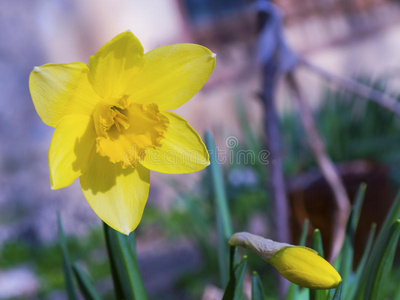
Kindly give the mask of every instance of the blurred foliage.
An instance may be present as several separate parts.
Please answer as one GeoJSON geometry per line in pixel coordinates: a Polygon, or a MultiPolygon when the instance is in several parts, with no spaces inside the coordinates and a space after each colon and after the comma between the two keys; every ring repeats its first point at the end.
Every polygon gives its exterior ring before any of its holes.
{"type": "MultiPolygon", "coordinates": [[[[314,114],[320,134],[325,140],[327,152],[334,162],[346,162],[354,160],[368,160],[383,163],[390,168],[393,180],[400,184],[400,138],[400,118],[373,102],[359,97],[345,90],[333,90],[326,87],[322,94],[321,103],[316,109],[314,114]]],[[[285,170],[287,174],[296,174],[316,165],[298,115],[293,111],[284,113],[282,120],[282,131],[285,153],[285,170]]],[[[372,79],[365,76],[359,76],[358,81],[385,93],[389,93],[386,79],[372,79]]]]}
{"type": "MultiPolygon", "coordinates": [[[[60,254],[60,246],[56,243],[50,244],[29,244],[21,240],[11,240],[3,244],[0,250],[0,265],[3,270],[23,264],[31,266],[38,277],[40,284],[40,288],[37,296],[41,299],[51,298],[52,292],[64,289],[64,284],[63,273],[60,272],[62,264],[62,258],[60,254]]],[[[75,260],[84,261],[85,266],[92,276],[94,280],[100,281],[106,279],[109,273],[108,263],[105,259],[106,256],[104,240],[101,228],[90,231],[88,235],[83,238],[71,236],[68,236],[68,249],[70,254],[75,260]]]]}

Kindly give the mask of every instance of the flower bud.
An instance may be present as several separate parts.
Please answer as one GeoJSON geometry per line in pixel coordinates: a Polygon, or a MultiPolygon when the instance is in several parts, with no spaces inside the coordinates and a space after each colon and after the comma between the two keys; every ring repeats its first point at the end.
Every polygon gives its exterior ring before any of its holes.
{"type": "Polygon", "coordinates": [[[235,233],[231,238],[229,242],[231,246],[240,246],[248,249],[256,253],[273,266],[280,272],[283,277],[300,286],[312,289],[329,289],[336,288],[342,280],[338,273],[327,261],[317,254],[317,252],[309,248],[282,243],[277,242],[244,232],[239,233],[235,233]]]}

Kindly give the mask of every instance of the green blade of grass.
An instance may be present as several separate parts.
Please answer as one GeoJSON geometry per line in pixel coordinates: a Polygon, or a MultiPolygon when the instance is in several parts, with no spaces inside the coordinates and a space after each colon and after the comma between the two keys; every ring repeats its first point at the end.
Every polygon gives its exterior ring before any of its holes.
{"type": "Polygon", "coordinates": [[[343,281],[342,286],[344,296],[349,292],[349,289],[353,288],[350,283],[350,279],[352,272],[353,261],[354,245],[354,237],[358,222],[360,216],[366,188],[366,184],[361,184],[358,191],[347,223],[345,237],[343,245],[340,253],[341,261],[339,272],[341,275],[343,281]]]}
{"type": "Polygon", "coordinates": [[[400,218],[400,192],[399,192],[396,197],[393,204],[392,205],[388,214],[386,217],[377,237],[375,244],[377,247],[374,246],[371,255],[374,255],[376,251],[378,251],[379,246],[385,238],[385,234],[386,234],[390,227],[396,220],[400,218]]]}
{"type": "Polygon", "coordinates": [[[242,296],[243,282],[247,264],[247,256],[244,256],[240,263],[234,268],[233,276],[231,276],[228,283],[223,296],[222,300],[241,300],[242,296]]]}
{"type": "Polygon", "coordinates": [[[229,246],[230,251],[229,262],[229,274],[233,274],[235,268],[237,264],[237,247],[233,246],[229,246]]]}
{"type": "Polygon", "coordinates": [[[372,266],[377,258],[379,250],[380,250],[381,246],[384,241],[390,227],[396,220],[400,218],[400,191],[396,197],[384,222],[380,230],[376,239],[370,255],[370,258],[367,263],[365,271],[362,275],[360,280],[360,284],[356,293],[357,299],[363,299],[363,292],[366,287],[367,282],[369,274],[371,274],[371,270],[372,266]]]}
{"type": "Polygon", "coordinates": [[[87,275],[80,267],[77,263],[74,263],[73,268],[74,273],[78,283],[78,285],[83,296],[84,296],[85,300],[98,300],[102,299],[100,297],[93,286],[91,281],[87,275]]]}
{"type": "MultiPolygon", "coordinates": [[[[135,235],[133,231],[129,236],[125,236],[127,237],[127,242],[129,249],[131,252],[134,258],[136,258],[136,244],[135,235]]],[[[124,236],[126,235],[121,235],[124,236]]]]}
{"type": "Polygon", "coordinates": [[[341,300],[342,298],[343,291],[342,293],[343,287],[343,283],[341,282],[336,289],[335,289],[333,294],[331,298],[329,299],[334,300],[341,300]]]}
{"type": "Polygon", "coordinates": [[[217,247],[218,260],[220,280],[221,284],[221,287],[225,287],[228,282],[230,276],[229,255],[228,253],[229,245],[225,236],[223,232],[224,231],[221,219],[221,215],[217,210],[216,214],[217,236],[218,236],[217,247]]]}
{"type": "Polygon", "coordinates": [[[398,286],[398,287],[395,291],[393,299],[396,300],[400,300],[400,286],[398,286]]]}
{"type": "Polygon", "coordinates": [[[346,300],[347,299],[354,299],[354,295],[355,296],[360,284],[360,280],[365,271],[365,268],[371,251],[376,230],[376,225],[374,222],[371,227],[370,231],[365,248],[363,255],[359,263],[357,270],[351,283],[352,288],[348,290],[348,294],[344,294],[346,300]]]}
{"type": "Polygon", "coordinates": [[[147,295],[141,275],[139,268],[137,259],[136,254],[136,250],[134,247],[134,233],[131,233],[130,236],[123,235],[122,233],[116,232],[118,239],[123,259],[125,264],[135,300],[143,300],[147,299],[147,295]]]}
{"type": "MultiPolygon", "coordinates": [[[[312,240],[312,249],[313,249],[319,253],[317,254],[324,258],[324,254],[322,241],[322,237],[319,229],[315,229],[312,240]]],[[[327,291],[325,290],[311,290],[310,288],[310,300],[325,300],[327,295],[327,291]]]]}
{"type": "Polygon", "coordinates": [[[386,286],[393,264],[393,262],[399,239],[400,235],[400,220],[396,220],[390,228],[387,235],[386,239],[384,239],[384,243],[380,245],[377,258],[372,266],[370,275],[369,279],[367,283],[366,290],[364,294],[364,299],[375,300],[380,300],[385,298],[386,286]]]}
{"type": "Polygon", "coordinates": [[[260,278],[258,274],[254,271],[252,275],[252,300],[264,300],[265,298],[265,296],[260,278]]]}
{"type": "Polygon", "coordinates": [[[69,255],[62,225],[61,218],[59,212],[57,214],[58,231],[59,235],[59,242],[62,254],[63,260],[63,269],[65,280],[67,295],[69,300],[78,300],[73,279],[73,276],[71,264],[69,255]]]}
{"type": "MultiPolygon", "coordinates": [[[[299,286],[293,283],[290,283],[289,286],[285,299],[288,300],[295,300],[298,298],[299,286]]],[[[303,227],[299,243],[300,246],[305,246],[306,242],[307,235],[309,226],[309,220],[307,219],[306,218],[303,224],[303,227]]]]}
{"type": "Polygon", "coordinates": [[[303,224],[303,227],[299,243],[300,246],[305,246],[306,244],[307,235],[309,226],[309,220],[307,219],[306,218],[303,224]]]}
{"type": "Polygon", "coordinates": [[[353,253],[354,249],[351,237],[347,235],[347,231],[346,234],[341,251],[340,256],[341,262],[339,268],[339,272],[342,278],[344,286],[344,290],[346,291],[346,290],[349,285],[349,279],[351,275],[352,271],[353,253]]]}
{"type": "Polygon", "coordinates": [[[218,237],[218,253],[221,284],[222,288],[227,286],[229,275],[229,252],[228,241],[232,234],[232,226],[228,206],[222,170],[217,158],[217,149],[213,138],[210,132],[207,131],[205,137],[206,144],[210,157],[210,165],[208,169],[212,184],[211,184],[213,192],[214,203],[216,214],[216,218],[218,237]]]}
{"type": "Polygon", "coordinates": [[[134,238],[132,232],[130,237],[124,235],[116,231],[104,223],[103,222],[108,254],[110,262],[115,291],[117,299],[131,299],[138,300],[147,299],[147,296],[138,265],[136,256],[136,252],[134,248],[134,238]]]}
{"type": "Polygon", "coordinates": [[[105,236],[107,251],[109,259],[111,271],[114,287],[114,291],[117,299],[132,299],[133,295],[130,286],[127,274],[117,243],[117,238],[112,228],[107,225],[103,223],[104,232],[105,236]]]}
{"type": "Polygon", "coordinates": [[[221,215],[221,221],[223,226],[224,234],[228,241],[232,234],[232,228],[228,206],[222,170],[220,165],[217,159],[217,149],[213,138],[210,132],[207,131],[205,137],[206,145],[210,155],[210,167],[209,165],[210,174],[212,178],[214,195],[216,206],[221,215]]]}
{"type": "Polygon", "coordinates": [[[322,237],[319,229],[315,229],[313,234],[312,243],[312,249],[313,249],[319,253],[317,254],[324,258],[324,254],[322,241],[322,237]]]}
{"type": "Polygon", "coordinates": [[[356,196],[352,210],[352,214],[349,218],[350,228],[350,233],[354,236],[358,223],[361,212],[362,206],[364,201],[366,188],[368,186],[364,183],[363,182],[360,186],[356,196]]]}
{"type": "Polygon", "coordinates": [[[376,242],[383,240],[386,232],[395,221],[400,218],[400,192],[399,192],[396,197],[390,209],[390,210],[383,223],[381,230],[379,230],[379,233],[376,242]]]}

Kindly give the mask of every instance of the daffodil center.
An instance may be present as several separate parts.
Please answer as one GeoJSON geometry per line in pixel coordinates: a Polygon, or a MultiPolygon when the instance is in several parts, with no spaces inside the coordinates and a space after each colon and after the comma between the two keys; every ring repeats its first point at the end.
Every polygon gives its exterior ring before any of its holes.
{"type": "Polygon", "coordinates": [[[143,159],[146,154],[146,150],[150,148],[157,149],[161,147],[163,139],[169,125],[169,121],[167,117],[160,113],[156,104],[151,104],[147,105],[131,103],[125,98],[121,98],[115,105],[109,105],[110,101],[98,104],[93,114],[94,123],[97,135],[96,143],[97,151],[100,155],[108,157],[111,162],[115,163],[120,162],[124,168],[129,167],[135,167],[138,162],[143,159]]]}

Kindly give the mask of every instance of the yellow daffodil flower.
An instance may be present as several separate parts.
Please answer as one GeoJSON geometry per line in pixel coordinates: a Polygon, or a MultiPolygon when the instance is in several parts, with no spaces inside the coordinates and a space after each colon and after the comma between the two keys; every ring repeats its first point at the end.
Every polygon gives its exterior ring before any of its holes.
{"type": "Polygon", "coordinates": [[[177,108],[186,102],[200,90],[214,69],[216,55],[204,47],[192,44],[180,44],[161,47],[145,53],[140,42],[131,32],[127,31],[116,36],[89,59],[89,66],[83,63],[49,64],[34,68],[30,75],[29,84],[31,95],[37,112],[44,123],[55,128],[49,151],[49,163],[51,187],[55,189],[66,187],[79,177],[82,190],[87,200],[97,215],[111,227],[123,233],[128,234],[135,229],[140,222],[148,195],[150,183],[150,170],[164,173],[179,174],[198,171],[209,165],[209,155],[199,135],[184,119],[169,110],[177,108]]]}
{"type": "Polygon", "coordinates": [[[233,246],[240,246],[249,249],[257,254],[277,269],[283,277],[300,286],[312,289],[329,289],[336,288],[342,280],[338,272],[324,259],[315,251],[306,247],[296,246],[284,243],[280,243],[245,232],[240,232],[233,235],[228,243],[233,246]]]}

